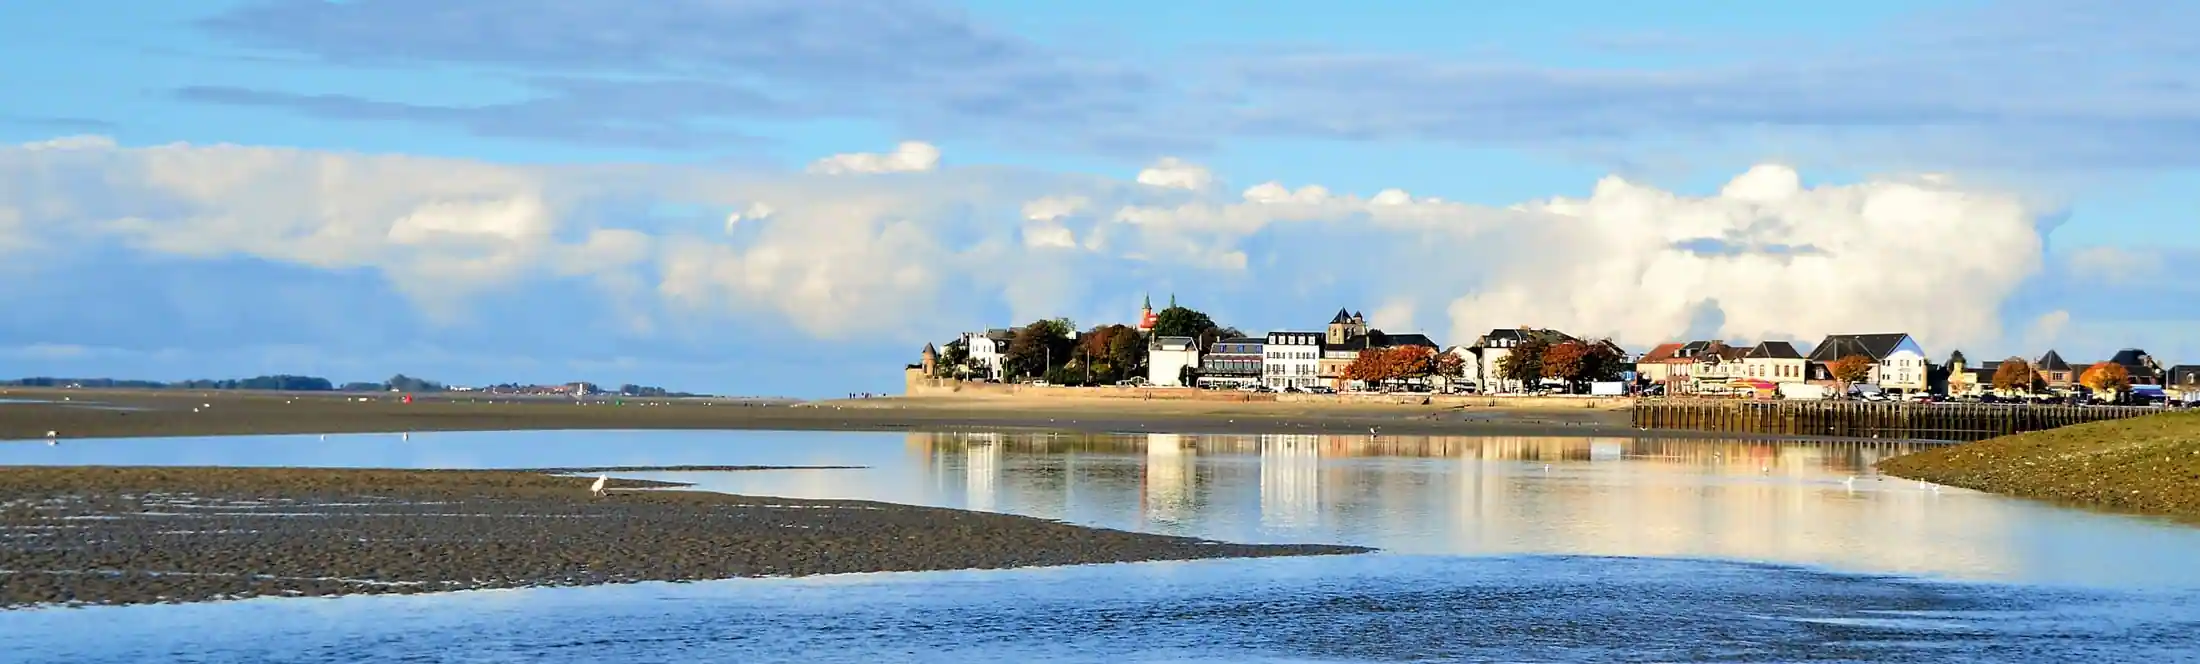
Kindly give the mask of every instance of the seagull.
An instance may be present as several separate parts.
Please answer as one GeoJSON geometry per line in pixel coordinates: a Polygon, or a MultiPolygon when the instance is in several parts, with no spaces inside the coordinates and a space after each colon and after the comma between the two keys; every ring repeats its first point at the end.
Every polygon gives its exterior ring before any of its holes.
{"type": "Polygon", "coordinates": [[[49,430],[46,434],[46,443],[49,447],[57,444],[57,431],[53,430],[49,430]]]}
{"type": "Polygon", "coordinates": [[[1850,475],[1842,482],[1846,486],[1853,487],[1856,480],[1856,476],[1850,475]]]}
{"type": "Polygon", "coordinates": [[[599,496],[605,495],[608,478],[607,475],[599,475],[599,477],[594,481],[590,487],[590,491],[592,495],[599,496]]]}
{"type": "Polygon", "coordinates": [[[409,441],[409,432],[401,432],[401,441],[409,441]]]}
{"type": "Polygon", "coordinates": [[[1543,471],[1547,473],[1548,472],[1550,471],[1551,467],[1548,463],[1543,466],[1543,471]]]}

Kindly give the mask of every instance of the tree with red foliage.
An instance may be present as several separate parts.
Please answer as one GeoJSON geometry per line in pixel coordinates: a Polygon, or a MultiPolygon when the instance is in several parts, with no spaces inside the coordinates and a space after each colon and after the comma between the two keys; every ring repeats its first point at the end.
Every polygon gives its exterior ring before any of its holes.
{"type": "Polygon", "coordinates": [[[1361,351],[1343,371],[1343,378],[1371,385],[1387,380],[1391,377],[1393,369],[1388,350],[1380,348],[1370,348],[1361,351]]]}
{"type": "Polygon", "coordinates": [[[1425,379],[1436,373],[1437,354],[1434,348],[1412,344],[1385,349],[1384,355],[1391,369],[1391,378],[1408,379],[1425,379]]]}

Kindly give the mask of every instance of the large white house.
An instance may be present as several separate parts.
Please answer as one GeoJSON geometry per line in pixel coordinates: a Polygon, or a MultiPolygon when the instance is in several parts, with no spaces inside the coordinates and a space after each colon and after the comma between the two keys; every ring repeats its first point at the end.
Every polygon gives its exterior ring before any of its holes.
{"type": "Polygon", "coordinates": [[[1157,336],[1149,344],[1149,366],[1148,385],[1164,387],[1176,387],[1187,386],[1183,379],[1187,368],[1198,367],[1200,363],[1200,351],[1195,338],[1178,336],[1157,336]]]}
{"type": "Polygon", "coordinates": [[[1322,332],[1301,332],[1280,331],[1267,333],[1263,350],[1262,384],[1274,389],[1315,387],[1323,383],[1320,373],[1324,336],[1322,332]]]}
{"type": "Polygon", "coordinates": [[[998,381],[1002,380],[1004,368],[1004,356],[1014,335],[1014,330],[1004,329],[993,329],[982,332],[971,332],[962,334],[962,340],[967,349],[970,364],[974,370],[975,375],[987,380],[998,381]]]}
{"type": "Polygon", "coordinates": [[[1924,392],[1929,389],[1929,374],[1925,352],[1911,336],[1905,333],[1885,333],[1879,334],[1829,335],[1808,355],[1811,382],[1833,382],[1829,366],[1843,357],[1860,354],[1872,362],[1870,375],[1867,380],[1882,389],[1900,393],[1924,392]]]}

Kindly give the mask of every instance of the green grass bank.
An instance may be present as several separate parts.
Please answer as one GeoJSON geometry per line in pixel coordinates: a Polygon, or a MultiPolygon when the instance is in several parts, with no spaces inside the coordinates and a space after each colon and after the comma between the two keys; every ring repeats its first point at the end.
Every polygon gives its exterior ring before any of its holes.
{"type": "Polygon", "coordinates": [[[2008,436],[1920,452],[1882,461],[1877,465],[1885,474],[1990,492],[2124,512],[2169,516],[2200,523],[2200,412],[2175,412],[2124,420],[2098,422],[2008,436]]]}

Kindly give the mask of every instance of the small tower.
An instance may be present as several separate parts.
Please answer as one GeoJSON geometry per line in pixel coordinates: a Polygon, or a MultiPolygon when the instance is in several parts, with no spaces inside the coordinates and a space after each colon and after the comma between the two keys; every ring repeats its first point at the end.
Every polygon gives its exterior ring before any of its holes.
{"type": "Polygon", "coordinates": [[[927,342],[920,354],[920,367],[925,376],[929,377],[937,375],[938,352],[933,344],[927,342]]]}
{"type": "Polygon", "coordinates": [[[1137,329],[1141,332],[1150,332],[1154,327],[1157,321],[1157,316],[1152,309],[1151,304],[1150,294],[1143,299],[1137,326],[1137,329]]]}

